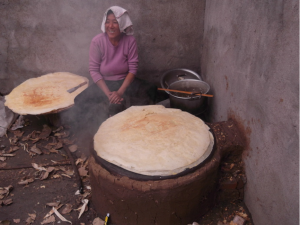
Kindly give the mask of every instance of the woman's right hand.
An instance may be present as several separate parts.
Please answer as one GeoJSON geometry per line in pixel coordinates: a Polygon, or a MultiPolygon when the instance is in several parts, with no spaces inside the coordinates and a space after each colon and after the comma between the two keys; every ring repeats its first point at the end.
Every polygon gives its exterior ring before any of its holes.
{"type": "Polygon", "coordinates": [[[116,91],[112,92],[110,91],[105,82],[103,79],[100,79],[97,83],[98,87],[102,90],[107,97],[110,103],[115,104],[120,104],[123,99],[116,91]]]}
{"type": "Polygon", "coordinates": [[[117,91],[112,91],[114,92],[110,92],[108,95],[109,100],[111,104],[121,104],[121,103],[123,100],[122,96],[120,95],[119,94],[117,91]]]}
{"type": "Polygon", "coordinates": [[[123,102],[122,94],[118,93],[120,92],[115,91],[111,92],[107,86],[104,80],[102,79],[98,81],[97,82],[98,87],[102,90],[109,100],[110,103],[113,104],[121,104],[122,100],[123,102]]]}

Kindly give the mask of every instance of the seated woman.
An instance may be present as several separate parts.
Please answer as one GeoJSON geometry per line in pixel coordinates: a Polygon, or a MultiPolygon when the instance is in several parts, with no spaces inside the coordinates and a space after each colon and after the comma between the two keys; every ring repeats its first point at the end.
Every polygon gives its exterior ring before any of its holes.
{"type": "Polygon", "coordinates": [[[79,95],[75,100],[75,105],[80,105],[83,109],[85,104],[103,103],[108,106],[109,117],[123,110],[132,105],[146,105],[155,103],[156,95],[156,86],[150,84],[135,77],[138,69],[138,58],[137,45],[133,33],[132,23],[126,10],[117,6],[113,6],[106,10],[102,23],[101,30],[104,32],[95,36],[91,41],[89,57],[89,68],[90,74],[95,84],[92,85],[79,95]]]}

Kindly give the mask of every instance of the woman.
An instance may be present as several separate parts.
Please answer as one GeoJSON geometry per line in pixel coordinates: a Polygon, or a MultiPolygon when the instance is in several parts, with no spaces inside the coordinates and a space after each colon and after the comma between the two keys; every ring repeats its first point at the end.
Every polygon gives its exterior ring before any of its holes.
{"type": "Polygon", "coordinates": [[[101,29],[103,33],[97,35],[93,38],[90,46],[89,61],[89,68],[90,74],[95,84],[91,86],[75,99],[75,104],[82,105],[93,102],[94,103],[106,103],[109,107],[109,117],[119,112],[132,105],[145,105],[155,103],[156,93],[156,87],[135,77],[138,69],[138,58],[137,45],[133,33],[132,23],[126,10],[117,6],[113,6],[106,10],[103,19],[101,29]]]}

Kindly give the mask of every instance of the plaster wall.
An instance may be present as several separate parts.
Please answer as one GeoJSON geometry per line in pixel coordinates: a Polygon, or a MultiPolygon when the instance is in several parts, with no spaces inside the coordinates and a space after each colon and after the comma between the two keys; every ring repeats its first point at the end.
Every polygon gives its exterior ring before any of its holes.
{"type": "Polygon", "coordinates": [[[200,72],[200,63],[201,51],[199,47],[203,38],[203,23],[205,0],[191,0],[187,1],[177,0],[154,0],[150,1],[136,0],[71,0],[55,0],[51,1],[41,0],[18,0],[14,1],[0,0],[0,93],[6,94],[19,84],[27,79],[53,72],[65,71],[88,77],[88,56],[90,41],[96,34],[101,33],[100,27],[105,10],[110,6],[118,5],[128,10],[132,20],[138,45],[139,57],[139,70],[137,76],[157,83],[160,75],[167,70],[182,67],[191,69],[200,72]]]}
{"type": "Polygon", "coordinates": [[[298,1],[270,0],[259,1],[247,0],[243,1],[215,0],[206,1],[203,49],[203,55],[201,63],[203,77],[211,86],[211,90],[214,96],[211,106],[211,121],[218,121],[226,120],[231,117],[235,117],[245,127],[249,144],[248,149],[244,157],[247,179],[245,198],[246,204],[252,214],[255,225],[288,224],[299,224],[299,86],[299,44],[298,1]]]}

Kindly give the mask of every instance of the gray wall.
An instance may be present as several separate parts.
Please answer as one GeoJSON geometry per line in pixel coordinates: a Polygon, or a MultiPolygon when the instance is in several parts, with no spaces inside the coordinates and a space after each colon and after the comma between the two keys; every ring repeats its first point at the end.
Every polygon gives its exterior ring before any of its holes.
{"type": "Polygon", "coordinates": [[[6,94],[14,87],[29,78],[39,76],[51,72],[66,71],[89,77],[88,68],[88,52],[91,39],[97,34],[101,32],[100,28],[104,12],[109,6],[118,5],[128,10],[134,25],[135,35],[137,40],[140,59],[138,76],[157,83],[160,75],[166,70],[181,67],[188,68],[200,72],[200,47],[203,39],[203,23],[205,0],[191,0],[187,1],[177,0],[168,1],[162,0],[145,1],[141,0],[97,0],[21,0],[17,1],[0,0],[0,93],[6,94]]]}
{"type": "Polygon", "coordinates": [[[299,224],[299,122],[298,118],[299,108],[299,48],[298,1],[270,0],[258,1],[248,0],[241,1],[217,0],[206,0],[203,56],[201,64],[203,77],[211,86],[215,96],[212,103],[211,120],[216,121],[226,120],[231,117],[235,117],[245,128],[249,142],[249,146],[244,158],[248,182],[246,188],[245,202],[253,216],[255,225],[299,224]]]}

